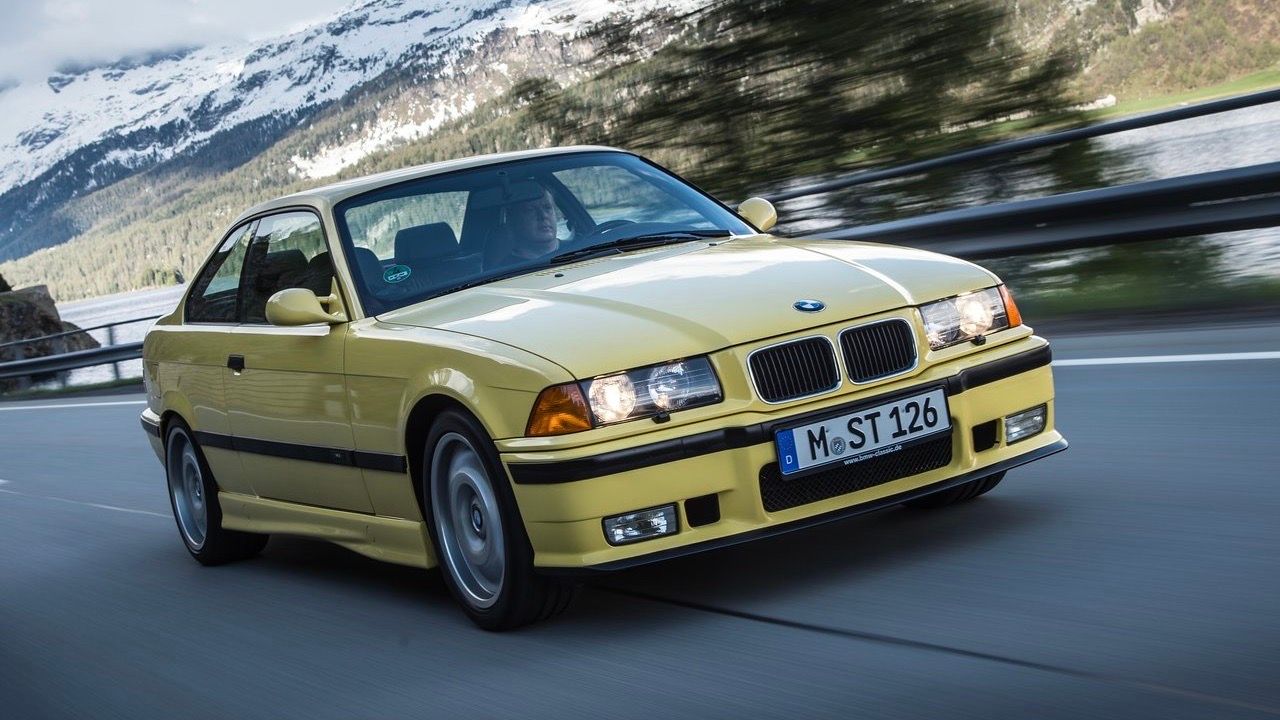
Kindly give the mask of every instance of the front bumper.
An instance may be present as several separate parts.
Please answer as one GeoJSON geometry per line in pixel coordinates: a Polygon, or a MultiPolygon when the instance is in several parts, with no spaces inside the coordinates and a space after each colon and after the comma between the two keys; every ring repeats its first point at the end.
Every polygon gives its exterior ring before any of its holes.
{"type": "MultiPolygon", "coordinates": [[[[1030,462],[1065,449],[1068,444],[1054,428],[1053,389],[1049,346],[1037,337],[998,359],[961,368],[938,367],[902,383],[880,387],[864,395],[804,412],[782,411],[762,422],[737,425],[727,418],[718,428],[606,452],[565,457],[563,453],[509,453],[503,455],[534,551],[535,565],[547,572],[614,570],[729,545],[871,511],[1030,462]],[[952,421],[949,461],[943,466],[843,494],[770,512],[762,500],[762,469],[778,461],[772,437],[775,428],[933,387],[945,387],[952,421]],[[681,514],[678,533],[628,545],[612,546],[606,542],[601,524],[605,517],[676,502],[681,514]],[[1040,404],[1048,406],[1046,425],[1040,434],[1006,446],[1002,427],[992,448],[976,449],[972,428],[1040,404]],[[715,496],[720,519],[693,527],[689,522],[684,501],[715,496]]],[[[802,484],[806,477],[788,481],[802,484]]]]}
{"type": "Polygon", "coordinates": [[[139,418],[142,427],[147,434],[150,443],[158,459],[163,463],[164,461],[164,455],[163,440],[161,436],[162,430],[160,417],[152,410],[149,408],[144,409],[139,418]]]}

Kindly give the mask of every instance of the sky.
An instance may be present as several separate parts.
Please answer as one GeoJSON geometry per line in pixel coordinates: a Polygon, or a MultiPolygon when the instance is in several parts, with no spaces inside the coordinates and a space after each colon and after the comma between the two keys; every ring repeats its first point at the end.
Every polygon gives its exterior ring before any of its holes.
{"type": "Polygon", "coordinates": [[[178,48],[229,43],[279,35],[331,17],[353,0],[0,0],[0,87],[16,82],[41,81],[64,64],[83,65],[115,61],[123,58],[178,48]]]}

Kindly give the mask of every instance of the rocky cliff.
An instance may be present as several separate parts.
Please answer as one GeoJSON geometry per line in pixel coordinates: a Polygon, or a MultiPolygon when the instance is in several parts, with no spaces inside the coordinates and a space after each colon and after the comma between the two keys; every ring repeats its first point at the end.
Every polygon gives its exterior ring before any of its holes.
{"type": "MultiPolygon", "coordinates": [[[[58,338],[13,346],[5,346],[14,341],[45,336],[61,332],[80,330],[77,326],[61,320],[53,299],[44,285],[0,292],[0,363],[17,360],[99,347],[99,343],[86,333],[80,332],[58,338]]],[[[0,393],[17,385],[16,381],[0,379],[0,393]]],[[[0,277],[0,286],[7,289],[7,285],[0,277]]]]}

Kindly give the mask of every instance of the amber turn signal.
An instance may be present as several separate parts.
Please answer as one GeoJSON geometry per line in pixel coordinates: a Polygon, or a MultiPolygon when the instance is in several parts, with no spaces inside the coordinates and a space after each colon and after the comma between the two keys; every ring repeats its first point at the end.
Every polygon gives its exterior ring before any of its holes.
{"type": "Polygon", "coordinates": [[[587,404],[576,382],[546,388],[538,396],[528,422],[525,436],[547,436],[563,434],[586,430],[592,427],[587,404]]]}
{"type": "Polygon", "coordinates": [[[1005,285],[999,285],[999,291],[1004,304],[1009,328],[1017,327],[1022,324],[1022,319],[1018,308],[1011,293],[1005,285]]]}

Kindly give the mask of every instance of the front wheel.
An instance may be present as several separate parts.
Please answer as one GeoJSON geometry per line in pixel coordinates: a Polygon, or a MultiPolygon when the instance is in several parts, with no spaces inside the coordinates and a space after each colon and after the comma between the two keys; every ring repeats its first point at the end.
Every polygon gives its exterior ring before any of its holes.
{"type": "Polygon", "coordinates": [[[1004,476],[1004,471],[968,482],[952,488],[907,501],[903,504],[909,507],[920,509],[930,509],[939,508],[971,500],[993,489],[1000,483],[1004,476]]]}
{"type": "Polygon", "coordinates": [[[427,506],[428,525],[447,587],[474,623],[487,630],[507,630],[551,617],[566,609],[577,589],[571,585],[537,574],[533,567],[533,553],[512,493],[505,480],[497,453],[483,428],[473,417],[452,409],[443,413],[433,426],[424,448],[423,497],[427,506]]]}
{"type": "Polygon", "coordinates": [[[174,420],[168,429],[165,444],[167,485],[173,513],[184,544],[191,555],[200,563],[206,565],[217,565],[254,556],[264,548],[268,540],[267,535],[226,530],[221,525],[222,516],[215,482],[203,455],[190,430],[179,420],[174,420]]]}

